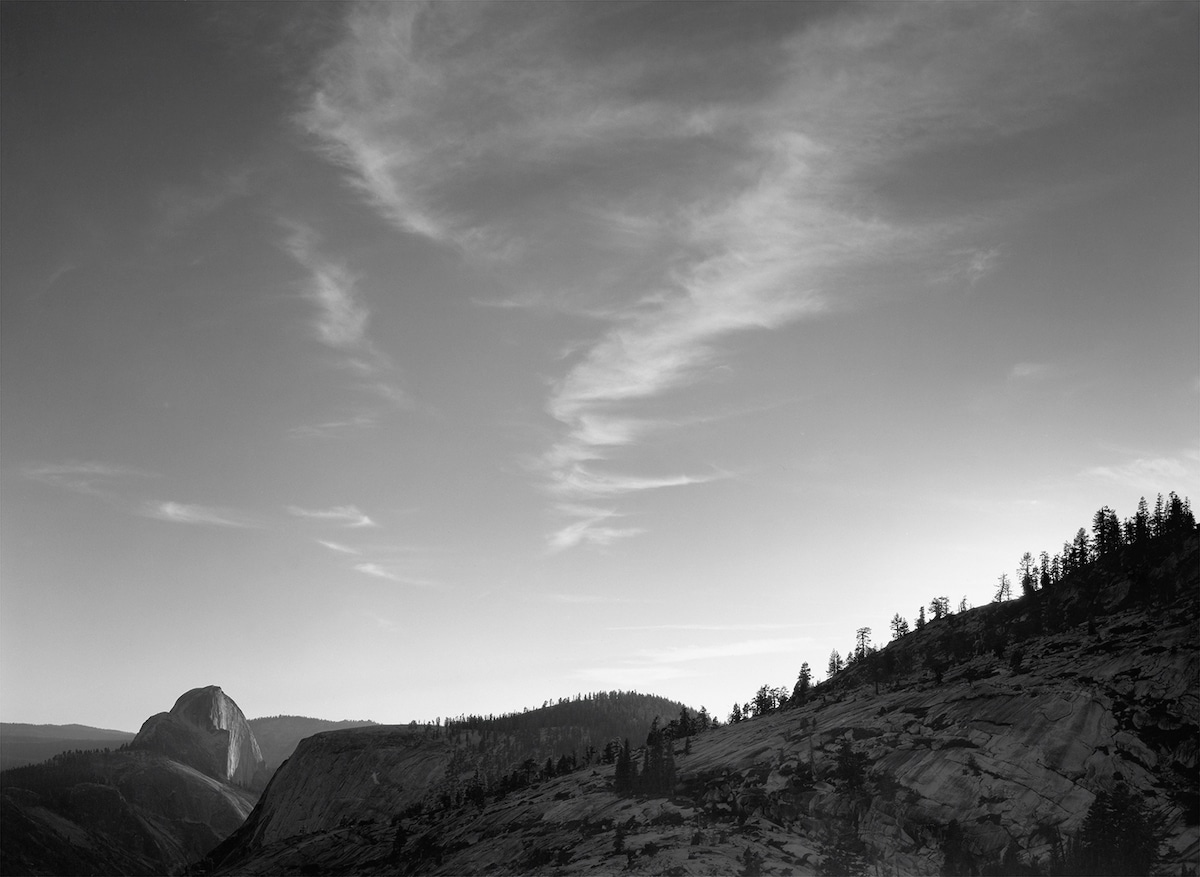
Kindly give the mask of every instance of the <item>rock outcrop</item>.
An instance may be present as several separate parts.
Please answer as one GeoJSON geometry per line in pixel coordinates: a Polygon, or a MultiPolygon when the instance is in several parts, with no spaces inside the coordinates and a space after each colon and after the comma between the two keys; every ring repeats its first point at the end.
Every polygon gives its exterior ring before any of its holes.
{"type": "Polygon", "coordinates": [[[254,734],[244,715],[236,703],[216,685],[191,690],[179,697],[170,712],[159,713],[147,719],[131,744],[131,748],[156,751],[220,780],[248,788],[261,788],[265,781],[265,762],[254,734]]]}

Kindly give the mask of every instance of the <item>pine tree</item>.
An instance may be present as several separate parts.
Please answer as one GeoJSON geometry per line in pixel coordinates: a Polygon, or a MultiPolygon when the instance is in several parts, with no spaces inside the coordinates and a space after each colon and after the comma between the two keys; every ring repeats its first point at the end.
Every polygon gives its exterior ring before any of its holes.
{"type": "Polygon", "coordinates": [[[1121,780],[1111,791],[1099,791],[1066,855],[1067,873],[1106,875],[1150,875],[1160,855],[1162,833],[1158,815],[1147,809],[1140,796],[1135,793],[1121,780]]]}
{"type": "Polygon", "coordinates": [[[633,789],[634,771],[629,741],[626,737],[618,753],[614,775],[614,791],[621,796],[625,796],[631,793],[633,789]]]}
{"type": "Polygon", "coordinates": [[[1103,559],[1114,553],[1121,546],[1121,533],[1119,521],[1114,511],[1106,505],[1097,511],[1093,517],[1092,529],[1093,533],[1093,542],[1097,558],[1103,559]]]}
{"type": "Polygon", "coordinates": [[[1029,552],[1025,552],[1020,560],[1017,572],[1022,588],[1023,595],[1027,596],[1033,593],[1035,580],[1034,568],[1035,566],[1032,554],[1029,552]]]}
{"type": "Polygon", "coordinates": [[[916,629],[921,630],[926,624],[925,606],[920,606],[916,622],[916,629]]]}
{"type": "Polygon", "coordinates": [[[863,627],[856,630],[856,644],[854,652],[856,660],[863,660],[870,651],[871,627],[863,627]]]}
{"type": "Polygon", "coordinates": [[[843,668],[843,662],[839,652],[835,649],[831,651],[828,666],[827,678],[831,678],[843,668]]]}
{"type": "Polygon", "coordinates": [[[907,621],[897,612],[891,621],[891,628],[894,640],[898,640],[909,632],[909,626],[907,621]]]}
{"type": "Polygon", "coordinates": [[[678,722],[678,736],[686,738],[692,736],[695,732],[694,723],[685,705],[680,711],[680,716],[678,722]]]}
{"type": "Polygon", "coordinates": [[[1151,522],[1146,498],[1142,496],[1139,501],[1134,518],[1133,536],[1132,543],[1140,549],[1144,549],[1149,541],[1151,522]]]}
{"type": "Polygon", "coordinates": [[[1093,559],[1087,531],[1081,527],[1077,532],[1072,546],[1073,552],[1073,568],[1077,570],[1088,564],[1093,559]]]}
{"type": "Polygon", "coordinates": [[[791,702],[791,706],[801,706],[806,702],[811,683],[811,670],[807,662],[803,662],[795,685],[793,691],[791,702]]]}

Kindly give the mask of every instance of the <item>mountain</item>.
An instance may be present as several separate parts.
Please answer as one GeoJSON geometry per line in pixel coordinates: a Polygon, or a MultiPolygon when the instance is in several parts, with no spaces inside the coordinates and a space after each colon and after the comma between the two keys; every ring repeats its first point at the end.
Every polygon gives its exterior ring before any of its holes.
{"type": "Polygon", "coordinates": [[[282,715],[250,719],[248,723],[258,743],[264,760],[267,773],[272,774],[293,752],[303,738],[325,731],[368,726],[376,723],[370,721],[347,720],[333,721],[299,716],[282,715]]]}
{"type": "Polygon", "coordinates": [[[261,788],[266,783],[265,763],[254,733],[238,705],[216,685],[191,690],[180,696],[170,711],[157,714],[147,719],[130,745],[132,749],[158,751],[205,774],[238,786],[261,788]]]}
{"type": "Polygon", "coordinates": [[[181,696],[170,712],[150,717],[134,740],[119,750],[65,751],[45,762],[0,772],[0,874],[164,874],[180,872],[187,863],[200,858],[242,824],[255,803],[256,795],[243,785],[261,781],[262,760],[254,737],[236,704],[216,686],[191,691],[181,696]]]}
{"type": "Polygon", "coordinates": [[[116,748],[133,739],[134,734],[129,732],[97,728],[76,724],[61,725],[13,723],[0,723],[0,770],[41,762],[65,751],[116,748]]]}
{"type": "MultiPolygon", "coordinates": [[[[194,871],[224,874],[479,874],[505,873],[766,874],[869,873],[902,874],[1179,873],[1200,860],[1200,660],[1196,632],[1200,617],[1200,546],[1194,528],[1135,557],[1120,553],[1024,598],[945,616],[860,659],[808,693],[808,700],[669,743],[653,777],[667,777],[665,789],[618,794],[620,765],[599,758],[525,773],[523,782],[501,782],[474,768],[476,749],[449,735],[421,735],[394,728],[334,732],[307,739],[274,778],[246,823],[194,871]]],[[[654,762],[653,734],[633,764],[654,762]]]]}

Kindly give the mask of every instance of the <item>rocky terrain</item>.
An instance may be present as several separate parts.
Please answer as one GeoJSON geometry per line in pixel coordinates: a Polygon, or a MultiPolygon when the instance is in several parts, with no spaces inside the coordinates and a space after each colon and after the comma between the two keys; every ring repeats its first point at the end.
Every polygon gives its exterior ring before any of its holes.
{"type": "Polygon", "coordinates": [[[151,717],[128,747],[117,750],[61,753],[46,763],[18,768],[0,773],[0,872],[7,874],[168,874],[201,857],[243,823],[258,796],[237,781],[254,781],[263,763],[257,745],[237,705],[217,687],[194,690],[180,697],[172,711],[151,717]]]}
{"type": "Polygon", "coordinates": [[[519,874],[523,873],[770,874],[865,873],[902,874],[1046,872],[1100,797],[1126,787],[1163,839],[1157,873],[1177,873],[1200,860],[1200,783],[1196,778],[1200,729],[1200,663],[1197,642],[1200,555],[1194,534],[1155,557],[1153,568],[1098,569],[1057,589],[933,621],[811,691],[806,703],[674,741],[675,775],[671,790],[661,795],[619,796],[614,791],[614,766],[596,761],[521,788],[482,795],[445,796],[448,781],[466,778],[471,761],[454,757],[454,745],[386,728],[319,735],[306,741],[276,776],[245,825],[195,870],[232,874],[519,874]]]}

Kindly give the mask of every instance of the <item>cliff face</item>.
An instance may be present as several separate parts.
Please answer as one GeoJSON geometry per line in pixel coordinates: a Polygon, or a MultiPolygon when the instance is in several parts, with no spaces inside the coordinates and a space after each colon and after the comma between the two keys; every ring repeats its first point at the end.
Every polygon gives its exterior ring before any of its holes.
{"type": "Polygon", "coordinates": [[[1049,601],[987,607],[935,622],[903,639],[874,679],[868,662],[818,688],[809,703],[710,731],[674,745],[677,782],[668,796],[622,798],[613,794],[613,766],[596,764],[513,791],[439,803],[454,768],[465,786],[470,761],[427,740],[428,752],[390,747],[360,730],[310,738],[277,775],[247,823],[214,857],[224,873],[487,874],[614,872],[657,874],[765,873],[802,875],[828,872],[839,855],[851,849],[871,874],[943,874],[952,847],[962,874],[994,866],[1047,868],[1058,840],[1078,833],[1096,796],[1122,785],[1151,812],[1164,837],[1161,873],[1176,873],[1200,860],[1200,782],[1197,778],[1197,742],[1200,738],[1200,655],[1197,644],[1197,553],[1194,539],[1165,566],[1178,585],[1172,599],[1128,601],[1129,584],[1105,578],[1091,594],[1056,594],[1070,612],[1057,622],[1049,601]],[[423,809],[402,809],[428,787],[423,809]],[[1091,607],[1073,623],[1071,606],[1091,607]]]}
{"type": "Polygon", "coordinates": [[[424,799],[444,776],[453,751],[445,741],[432,739],[407,728],[395,726],[372,726],[319,733],[301,741],[293,755],[277,770],[250,819],[229,839],[229,844],[249,849],[339,826],[347,822],[374,821],[388,823],[393,815],[424,799]]]}
{"type": "Polygon", "coordinates": [[[217,685],[191,690],[180,696],[170,712],[156,714],[145,722],[131,744],[132,748],[156,751],[218,779],[248,788],[259,787],[265,782],[263,757],[253,732],[240,708],[217,685]]]}

